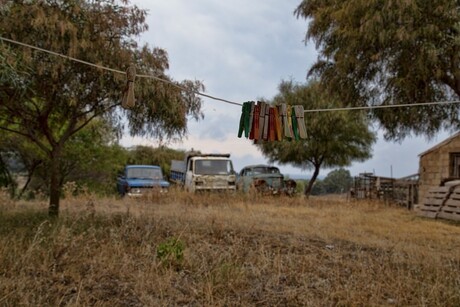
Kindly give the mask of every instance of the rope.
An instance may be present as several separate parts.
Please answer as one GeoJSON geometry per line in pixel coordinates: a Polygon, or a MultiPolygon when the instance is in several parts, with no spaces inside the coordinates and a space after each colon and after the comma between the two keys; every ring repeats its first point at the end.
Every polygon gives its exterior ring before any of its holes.
{"type": "MultiPolygon", "coordinates": [[[[106,67],[82,60],[69,56],[61,54],[45,49],[24,43],[20,42],[0,36],[0,40],[19,45],[47,53],[73,61],[94,67],[105,70],[120,74],[126,74],[126,72],[106,67]]],[[[224,102],[230,104],[241,106],[243,104],[216,97],[193,90],[188,89],[173,82],[151,75],[136,75],[136,77],[141,78],[148,78],[157,80],[161,82],[167,83],[181,90],[192,93],[215,100],[224,102]]]]}
{"type": "MultiPolygon", "coordinates": [[[[441,101],[439,102],[416,103],[410,104],[379,105],[375,106],[349,107],[322,109],[316,109],[304,110],[304,113],[321,112],[350,111],[353,110],[365,110],[389,108],[404,107],[429,106],[432,105],[443,105],[460,103],[460,101],[441,101]]],[[[47,53],[73,61],[94,67],[105,70],[120,74],[126,74],[126,72],[106,67],[65,55],[61,54],[45,49],[10,39],[0,36],[0,40],[19,45],[47,53]]],[[[140,78],[148,78],[169,84],[181,90],[212,99],[213,100],[219,101],[238,106],[243,106],[243,104],[210,95],[197,91],[188,89],[173,82],[151,75],[142,75],[135,75],[140,78]]]]}
{"type": "Polygon", "coordinates": [[[336,108],[322,109],[304,110],[305,113],[317,112],[336,111],[363,110],[376,109],[392,108],[399,107],[410,107],[421,106],[440,105],[453,104],[460,103],[460,101],[442,101],[438,102],[416,103],[408,104],[404,104],[382,105],[371,106],[355,107],[346,107],[336,108]]]}

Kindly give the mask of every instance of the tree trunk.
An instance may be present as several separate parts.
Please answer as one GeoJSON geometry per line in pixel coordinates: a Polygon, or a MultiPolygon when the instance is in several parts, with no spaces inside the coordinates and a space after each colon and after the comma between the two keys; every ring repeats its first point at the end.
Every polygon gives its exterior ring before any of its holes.
{"type": "Polygon", "coordinates": [[[315,165],[314,173],[313,174],[308,184],[308,185],[305,186],[304,192],[304,196],[307,198],[308,198],[311,192],[313,185],[315,182],[319,174],[320,169],[320,165],[315,165]]]}
{"type": "Polygon", "coordinates": [[[49,213],[49,217],[58,217],[59,213],[60,197],[61,188],[60,181],[60,167],[61,151],[58,144],[58,147],[53,148],[50,159],[50,190],[49,213]]]}

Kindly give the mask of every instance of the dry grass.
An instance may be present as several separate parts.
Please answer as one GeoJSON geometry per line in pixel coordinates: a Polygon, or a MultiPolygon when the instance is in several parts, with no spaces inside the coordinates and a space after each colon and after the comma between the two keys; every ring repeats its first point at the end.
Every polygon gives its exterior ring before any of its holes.
{"type": "Polygon", "coordinates": [[[142,199],[96,199],[89,196],[63,199],[60,219],[51,222],[46,215],[46,201],[26,202],[12,202],[0,195],[0,306],[30,305],[71,306],[165,306],[176,305],[199,306],[351,306],[395,305],[400,306],[460,306],[460,225],[443,221],[422,219],[407,210],[378,203],[348,202],[344,199],[260,198],[254,195],[203,195],[193,196],[177,190],[166,196],[153,195],[142,199]],[[174,242],[183,243],[183,248],[174,242]]]}

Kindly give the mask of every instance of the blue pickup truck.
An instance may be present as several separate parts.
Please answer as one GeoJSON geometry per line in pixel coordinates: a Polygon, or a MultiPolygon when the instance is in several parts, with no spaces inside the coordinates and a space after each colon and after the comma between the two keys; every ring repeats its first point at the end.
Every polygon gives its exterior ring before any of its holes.
{"type": "Polygon", "coordinates": [[[157,191],[161,193],[166,193],[170,185],[169,182],[164,179],[161,168],[159,166],[151,165],[127,165],[124,169],[123,173],[118,176],[117,181],[117,190],[121,196],[140,196],[146,193],[157,191]]]}

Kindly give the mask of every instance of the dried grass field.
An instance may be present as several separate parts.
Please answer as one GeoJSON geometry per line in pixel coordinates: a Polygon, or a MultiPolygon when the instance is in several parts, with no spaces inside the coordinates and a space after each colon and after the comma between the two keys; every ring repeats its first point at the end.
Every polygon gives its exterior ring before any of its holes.
{"type": "Polygon", "coordinates": [[[0,306],[295,306],[460,306],[460,224],[447,221],[424,219],[405,209],[379,203],[348,201],[343,198],[262,198],[251,195],[191,195],[178,191],[172,191],[167,195],[135,199],[97,198],[90,195],[62,199],[60,219],[48,220],[46,201],[14,202],[0,195],[0,306]]]}

